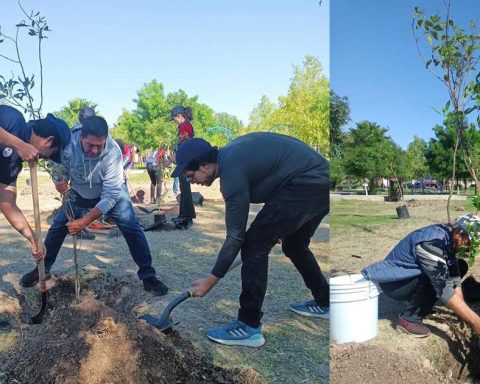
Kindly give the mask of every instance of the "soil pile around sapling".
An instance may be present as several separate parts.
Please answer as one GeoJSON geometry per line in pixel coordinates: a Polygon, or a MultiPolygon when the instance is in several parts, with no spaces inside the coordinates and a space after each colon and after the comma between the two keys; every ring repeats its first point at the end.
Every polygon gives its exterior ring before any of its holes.
{"type": "Polygon", "coordinates": [[[42,384],[60,383],[64,384],[85,383],[91,384],[102,383],[244,383],[249,381],[241,370],[226,370],[213,366],[205,356],[199,356],[190,342],[181,338],[175,331],[167,335],[139,320],[130,312],[134,304],[132,290],[127,282],[106,276],[82,282],[82,299],[77,304],[74,294],[74,285],[72,280],[59,280],[58,285],[49,291],[49,311],[45,316],[42,325],[25,327],[18,345],[0,358],[0,371],[4,373],[0,381],[7,383],[42,384]]]}
{"type": "Polygon", "coordinates": [[[406,354],[399,354],[382,347],[371,345],[358,344],[352,343],[353,344],[331,345],[330,374],[330,380],[331,384],[356,384],[360,383],[381,384],[421,384],[434,383],[438,384],[443,383],[458,383],[457,380],[445,377],[445,375],[436,372],[430,367],[426,367],[406,354]]]}

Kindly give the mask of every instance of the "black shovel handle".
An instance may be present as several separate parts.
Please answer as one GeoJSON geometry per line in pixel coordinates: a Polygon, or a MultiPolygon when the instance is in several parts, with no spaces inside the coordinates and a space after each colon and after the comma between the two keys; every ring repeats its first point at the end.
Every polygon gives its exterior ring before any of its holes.
{"type": "Polygon", "coordinates": [[[173,309],[178,305],[187,299],[193,296],[193,294],[191,291],[187,290],[178,296],[170,302],[164,310],[161,316],[160,321],[161,322],[166,319],[168,319],[173,309]]]}

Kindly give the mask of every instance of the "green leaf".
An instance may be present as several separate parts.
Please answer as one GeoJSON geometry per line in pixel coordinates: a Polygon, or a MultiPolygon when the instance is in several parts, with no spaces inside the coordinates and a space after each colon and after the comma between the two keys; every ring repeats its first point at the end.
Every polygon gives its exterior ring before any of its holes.
{"type": "Polygon", "coordinates": [[[427,40],[430,45],[432,45],[433,40],[431,35],[427,35],[427,40]]]}
{"type": "Polygon", "coordinates": [[[447,112],[450,108],[451,102],[452,101],[448,100],[444,107],[444,112],[447,112]]]}
{"type": "Polygon", "coordinates": [[[468,262],[469,267],[471,268],[474,264],[475,260],[475,256],[471,255],[470,256],[468,262]]]}

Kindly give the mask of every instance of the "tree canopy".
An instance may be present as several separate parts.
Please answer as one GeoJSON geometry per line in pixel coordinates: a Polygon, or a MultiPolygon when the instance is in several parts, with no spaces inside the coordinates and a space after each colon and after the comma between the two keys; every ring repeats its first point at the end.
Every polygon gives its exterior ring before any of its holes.
{"type": "Polygon", "coordinates": [[[116,127],[112,130],[112,134],[117,137],[120,137],[128,141],[135,141],[142,148],[152,148],[162,145],[162,146],[169,145],[173,147],[176,143],[177,131],[177,125],[170,120],[170,112],[175,106],[180,105],[191,107],[193,114],[193,119],[192,123],[197,137],[205,137],[207,129],[218,124],[218,122],[214,115],[213,109],[206,105],[198,102],[198,96],[190,96],[183,90],[166,94],[165,95],[164,86],[156,80],[153,80],[146,84],[137,92],[137,96],[134,100],[136,107],[133,111],[123,111],[117,122],[116,127]]]}
{"type": "Polygon", "coordinates": [[[287,95],[278,97],[278,105],[270,101],[268,97],[263,96],[259,104],[252,110],[247,131],[272,131],[290,135],[305,142],[326,156],[330,155],[329,137],[330,123],[329,113],[330,105],[330,93],[328,80],[323,73],[323,69],[319,59],[311,55],[307,55],[302,66],[294,66],[294,71],[287,95]]]}
{"type": "Polygon", "coordinates": [[[364,121],[356,124],[356,127],[351,129],[347,137],[347,143],[349,150],[344,152],[343,161],[343,165],[346,173],[359,179],[368,179],[372,182],[374,178],[385,177],[401,176],[404,171],[400,168],[404,165],[402,149],[387,135],[388,129],[382,127],[375,122],[364,121]]]}

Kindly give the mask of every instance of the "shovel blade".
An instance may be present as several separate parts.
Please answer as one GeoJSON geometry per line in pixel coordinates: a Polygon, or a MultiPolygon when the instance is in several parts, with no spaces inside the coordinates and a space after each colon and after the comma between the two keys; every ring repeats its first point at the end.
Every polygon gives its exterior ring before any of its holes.
{"type": "Polygon", "coordinates": [[[166,333],[170,332],[175,324],[169,320],[165,320],[161,321],[161,320],[151,315],[147,314],[146,314],[139,317],[140,320],[145,320],[148,324],[153,326],[160,330],[161,332],[166,333]]]}
{"type": "Polygon", "coordinates": [[[41,324],[43,317],[44,314],[46,310],[47,304],[47,296],[46,292],[42,292],[41,297],[41,308],[38,314],[32,317],[31,320],[33,324],[41,324]]]}

